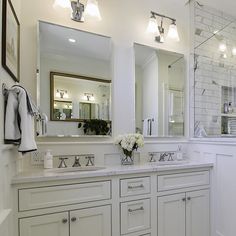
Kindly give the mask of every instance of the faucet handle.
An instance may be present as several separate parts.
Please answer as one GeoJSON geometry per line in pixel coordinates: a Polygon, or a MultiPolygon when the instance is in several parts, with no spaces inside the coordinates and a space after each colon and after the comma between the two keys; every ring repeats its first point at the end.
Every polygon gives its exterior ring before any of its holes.
{"type": "Polygon", "coordinates": [[[88,159],[86,166],[94,166],[94,158],[95,158],[93,154],[91,155],[86,156],[87,161],[88,159]]]}
{"type": "Polygon", "coordinates": [[[62,157],[58,159],[61,161],[58,167],[59,168],[67,168],[66,162],[64,161],[68,160],[68,158],[64,158],[62,157]]]}
{"type": "Polygon", "coordinates": [[[153,152],[149,152],[148,155],[150,158],[149,162],[156,162],[155,155],[157,154],[153,152]]]}

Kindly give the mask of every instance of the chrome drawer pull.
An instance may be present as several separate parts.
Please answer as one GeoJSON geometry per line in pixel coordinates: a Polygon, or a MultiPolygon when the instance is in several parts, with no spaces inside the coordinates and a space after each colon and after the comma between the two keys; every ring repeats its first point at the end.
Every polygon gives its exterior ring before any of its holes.
{"type": "Polygon", "coordinates": [[[141,208],[133,209],[128,209],[128,212],[133,213],[131,212],[143,211],[144,209],[144,207],[139,207],[141,208]]]}
{"type": "Polygon", "coordinates": [[[128,186],[128,189],[133,189],[144,188],[144,185],[142,183],[141,185],[133,186],[128,186]]]}

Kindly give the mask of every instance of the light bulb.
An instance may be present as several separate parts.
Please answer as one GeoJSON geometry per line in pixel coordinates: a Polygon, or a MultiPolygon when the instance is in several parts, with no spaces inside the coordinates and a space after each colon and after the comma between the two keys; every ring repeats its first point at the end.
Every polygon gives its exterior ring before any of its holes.
{"type": "Polygon", "coordinates": [[[71,4],[70,0],[55,0],[55,1],[53,5],[54,8],[58,6],[64,8],[71,8],[71,4]]]}
{"type": "Polygon", "coordinates": [[[235,56],[236,56],[236,48],[235,46],[232,50],[232,55],[235,56]]]}
{"type": "Polygon", "coordinates": [[[69,97],[68,93],[69,92],[65,91],[63,98],[68,99],[69,97]]]}
{"type": "Polygon", "coordinates": [[[101,20],[102,19],[100,13],[98,5],[98,2],[95,0],[88,0],[85,10],[85,16],[89,16],[99,19],[97,20],[101,20]]]}
{"type": "Polygon", "coordinates": [[[226,52],[227,48],[227,47],[225,42],[221,42],[219,45],[219,51],[223,53],[226,52]]]}
{"type": "Polygon", "coordinates": [[[61,97],[60,94],[59,90],[57,90],[56,93],[56,97],[59,98],[61,97]]]}
{"type": "Polygon", "coordinates": [[[157,34],[157,36],[160,36],[160,32],[159,31],[157,22],[156,17],[152,15],[149,20],[148,27],[147,26],[147,31],[148,33],[157,34]]]}
{"type": "Polygon", "coordinates": [[[177,42],[178,42],[180,41],[178,32],[177,27],[175,21],[174,21],[170,24],[169,29],[167,36],[168,38],[173,40],[177,42]]]}

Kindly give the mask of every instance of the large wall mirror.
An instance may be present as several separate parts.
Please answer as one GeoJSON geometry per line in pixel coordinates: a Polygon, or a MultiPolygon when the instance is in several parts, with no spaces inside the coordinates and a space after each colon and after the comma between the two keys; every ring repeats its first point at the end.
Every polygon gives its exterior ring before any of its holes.
{"type": "Polygon", "coordinates": [[[184,136],[185,109],[184,105],[185,95],[186,69],[184,55],[172,52],[161,50],[138,44],[134,44],[135,52],[135,70],[136,116],[136,132],[140,132],[146,137],[179,137],[184,136]]]}
{"type": "Polygon", "coordinates": [[[82,31],[40,21],[39,24],[39,46],[38,65],[39,69],[38,98],[39,105],[42,111],[48,118],[47,129],[45,133],[39,134],[39,136],[74,137],[88,135],[111,135],[112,120],[111,107],[112,86],[111,65],[112,45],[111,38],[82,31]]]}

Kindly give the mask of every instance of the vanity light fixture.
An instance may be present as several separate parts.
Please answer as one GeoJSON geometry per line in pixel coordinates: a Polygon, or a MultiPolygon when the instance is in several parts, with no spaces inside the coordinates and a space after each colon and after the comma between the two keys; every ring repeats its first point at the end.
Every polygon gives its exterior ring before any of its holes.
{"type": "Polygon", "coordinates": [[[72,10],[71,19],[78,22],[84,22],[85,20],[84,16],[90,16],[97,19],[97,20],[101,20],[101,17],[99,9],[97,0],[87,0],[87,2],[86,6],[79,0],[55,0],[54,5],[54,7],[59,6],[63,8],[71,8],[72,10]]]}
{"type": "Polygon", "coordinates": [[[160,43],[164,43],[165,41],[165,34],[164,23],[164,19],[172,20],[171,21],[171,25],[170,23],[169,30],[167,35],[167,39],[168,38],[174,41],[178,42],[180,41],[177,27],[176,23],[176,19],[160,14],[155,12],[151,11],[151,15],[148,26],[147,31],[148,32],[154,34],[155,34],[155,40],[160,43]],[[159,17],[161,18],[161,22],[158,26],[157,17],[159,17]]]}
{"type": "Polygon", "coordinates": [[[89,101],[94,101],[95,99],[93,94],[91,93],[84,93],[84,100],[89,101]]]}
{"type": "Polygon", "coordinates": [[[57,89],[56,92],[56,97],[59,98],[64,99],[68,99],[69,97],[67,90],[61,90],[57,89]]]}

